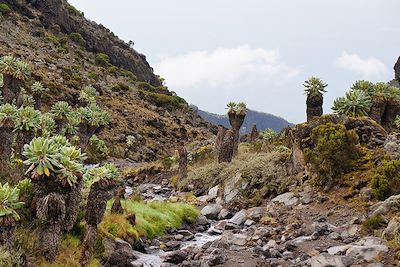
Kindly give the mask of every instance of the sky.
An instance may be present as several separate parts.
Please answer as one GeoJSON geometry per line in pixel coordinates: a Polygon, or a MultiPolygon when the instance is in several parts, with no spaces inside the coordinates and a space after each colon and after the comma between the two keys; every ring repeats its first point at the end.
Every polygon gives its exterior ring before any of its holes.
{"type": "Polygon", "coordinates": [[[85,13],[86,17],[109,28],[124,41],[132,40],[135,44],[134,49],[145,55],[157,74],[165,78],[168,88],[203,110],[221,114],[226,112],[225,107],[229,101],[243,101],[252,109],[269,113],[282,117],[293,123],[303,122],[305,118],[305,97],[302,84],[311,76],[321,77],[328,85],[324,101],[324,113],[329,113],[334,99],[344,94],[355,81],[362,79],[373,81],[388,81],[394,78],[393,66],[400,54],[400,29],[398,22],[400,0],[249,0],[245,1],[229,0],[69,0],[70,3],[85,13]]]}

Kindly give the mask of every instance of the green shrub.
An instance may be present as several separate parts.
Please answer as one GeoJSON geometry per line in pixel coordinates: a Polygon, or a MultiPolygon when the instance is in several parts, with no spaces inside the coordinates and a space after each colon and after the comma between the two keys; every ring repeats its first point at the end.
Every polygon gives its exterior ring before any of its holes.
{"type": "Polygon", "coordinates": [[[307,162],[311,164],[312,171],[316,174],[315,184],[319,186],[332,186],[335,181],[344,173],[350,170],[353,164],[353,161],[359,157],[358,148],[358,137],[355,131],[347,131],[344,125],[340,124],[327,123],[319,126],[313,129],[310,139],[312,143],[312,147],[308,147],[304,149],[305,158],[307,162]]]}
{"type": "Polygon", "coordinates": [[[3,15],[9,14],[12,10],[8,5],[4,3],[0,3],[0,13],[3,15]]]}
{"type": "Polygon", "coordinates": [[[121,70],[121,74],[126,77],[127,77],[132,81],[136,81],[137,79],[137,78],[131,71],[127,70],[121,70]]]}
{"type": "Polygon", "coordinates": [[[373,194],[376,199],[383,200],[387,198],[390,194],[389,182],[386,176],[380,174],[376,174],[371,180],[371,186],[373,194]]]}
{"type": "Polygon", "coordinates": [[[85,152],[87,153],[89,162],[100,162],[104,160],[108,157],[109,154],[109,150],[106,144],[103,140],[99,138],[95,135],[93,135],[89,140],[89,144],[85,152]]]}
{"type": "Polygon", "coordinates": [[[139,96],[144,99],[156,105],[156,106],[160,106],[170,110],[174,110],[184,108],[187,104],[187,102],[182,98],[178,96],[172,96],[164,94],[150,92],[146,92],[142,90],[139,90],[139,96]]]}
{"type": "Polygon", "coordinates": [[[376,174],[372,177],[371,182],[371,186],[373,194],[376,199],[383,200],[387,198],[392,195],[400,193],[400,160],[392,160],[388,161],[385,161],[382,166],[378,167],[375,172],[376,174]]]}
{"type": "Polygon", "coordinates": [[[110,64],[110,60],[108,55],[104,53],[97,53],[95,57],[95,61],[96,65],[103,67],[108,67],[110,64]]]}
{"type": "Polygon", "coordinates": [[[377,216],[373,216],[365,220],[362,224],[362,229],[367,232],[371,232],[378,229],[384,225],[385,221],[380,215],[375,215],[377,216]]]}
{"type": "Polygon", "coordinates": [[[70,39],[76,43],[81,45],[85,45],[86,41],[85,40],[80,33],[76,32],[69,34],[70,39]]]}

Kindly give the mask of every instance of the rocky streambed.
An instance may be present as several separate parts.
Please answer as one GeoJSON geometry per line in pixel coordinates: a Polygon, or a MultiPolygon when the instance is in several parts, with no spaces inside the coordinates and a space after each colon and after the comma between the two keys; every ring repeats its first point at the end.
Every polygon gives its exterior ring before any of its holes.
{"type": "MultiPolygon", "coordinates": [[[[149,246],[143,247],[142,251],[136,251],[127,243],[121,240],[112,242],[119,242],[124,248],[116,249],[112,253],[119,255],[126,254],[124,260],[129,257],[129,264],[123,265],[119,262],[114,262],[113,266],[146,266],[150,267],[167,266],[205,267],[210,266],[244,266],[248,267],[265,266],[369,266],[373,267],[384,266],[397,266],[385,240],[361,232],[361,223],[367,215],[354,209],[336,203],[325,196],[305,190],[297,193],[286,193],[278,196],[263,206],[235,211],[231,210],[218,195],[218,188],[213,188],[206,195],[199,198],[202,202],[200,207],[201,215],[193,225],[185,225],[180,229],[169,231],[165,236],[154,239],[149,246]],[[117,252],[126,250],[123,254],[117,252]]],[[[166,200],[176,198],[180,193],[175,191],[166,184],[143,184],[137,188],[137,192],[146,200],[166,200]]],[[[393,207],[386,202],[374,207],[374,212],[380,212],[393,207]]],[[[127,188],[126,193],[132,192],[131,188],[127,188]]]]}

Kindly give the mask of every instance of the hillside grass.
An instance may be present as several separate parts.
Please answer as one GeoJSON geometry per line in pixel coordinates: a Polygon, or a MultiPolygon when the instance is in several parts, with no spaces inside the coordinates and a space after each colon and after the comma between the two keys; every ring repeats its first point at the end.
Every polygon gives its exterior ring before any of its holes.
{"type": "MultiPolygon", "coordinates": [[[[141,202],[130,200],[121,201],[126,214],[111,214],[108,210],[99,228],[99,232],[103,235],[110,237],[119,238],[123,239],[129,237],[136,239],[140,237],[145,237],[148,239],[153,239],[154,237],[164,235],[166,230],[168,229],[181,227],[184,223],[194,223],[199,215],[199,212],[197,208],[191,205],[183,203],[155,202],[141,202]],[[134,214],[136,218],[134,226],[129,221],[129,216],[134,214]]],[[[109,206],[112,204],[109,201],[109,206]]]]}

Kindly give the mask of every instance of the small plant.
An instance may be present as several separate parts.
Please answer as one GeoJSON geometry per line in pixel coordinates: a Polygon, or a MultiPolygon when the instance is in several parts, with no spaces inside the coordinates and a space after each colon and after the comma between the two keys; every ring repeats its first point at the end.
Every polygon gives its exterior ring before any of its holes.
{"type": "Polygon", "coordinates": [[[70,112],[71,112],[72,108],[67,102],[63,101],[58,101],[52,106],[51,111],[55,118],[59,119],[63,119],[67,120],[67,117],[70,112]]]}
{"type": "Polygon", "coordinates": [[[93,126],[97,127],[107,125],[110,121],[111,119],[108,113],[104,111],[99,107],[96,105],[91,105],[93,106],[82,108],[80,108],[79,111],[82,117],[82,120],[86,122],[91,126],[93,126]]]}
{"type": "Polygon", "coordinates": [[[130,148],[135,145],[137,141],[136,137],[135,137],[132,135],[128,135],[126,138],[126,143],[128,148],[130,148]]]}
{"type": "Polygon", "coordinates": [[[2,224],[7,224],[9,220],[18,221],[20,218],[19,213],[18,215],[17,210],[23,207],[24,203],[19,201],[19,196],[20,190],[16,187],[11,187],[8,183],[2,184],[0,182],[0,229],[2,224]]]}
{"type": "Polygon", "coordinates": [[[14,115],[15,131],[36,131],[36,130],[40,123],[40,119],[41,115],[40,112],[31,107],[27,106],[29,107],[22,107],[17,110],[14,115]]]}
{"type": "Polygon", "coordinates": [[[314,183],[318,186],[324,186],[331,187],[336,182],[340,175],[350,170],[354,160],[359,157],[358,150],[358,137],[355,131],[347,131],[344,125],[340,124],[327,123],[319,126],[313,129],[310,139],[313,145],[304,149],[306,161],[311,164],[312,169],[316,175],[314,183]]]}
{"type": "Polygon", "coordinates": [[[371,180],[371,187],[373,194],[375,198],[380,200],[384,200],[390,196],[396,194],[400,193],[400,173],[399,175],[400,167],[400,160],[391,160],[389,161],[384,161],[384,163],[376,169],[375,174],[371,180]]]}
{"type": "Polygon", "coordinates": [[[376,230],[382,227],[385,223],[385,221],[382,216],[378,215],[374,216],[373,216],[365,220],[362,224],[362,229],[365,231],[369,232],[373,232],[373,230],[376,230]]]}
{"type": "Polygon", "coordinates": [[[315,77],[311,77],[306,81],[305,81],[303,85],[305,88],[305,93],[307,96],[316,97],[320,97],[325,93],[327,92],[325,88],[328,86],[328,85],[323,82],[320,78],[315,77]]]}
{"type": "Polygon", "coordinates": [[[0,59],[0,73],[4,75],[9,75],[19,80],[27,80],[31,74],[31,70],[29,65],[26,63],[15,58],[11,56],[5,56],[0,59]]]}
{"type": "Polygon", "coordinates": [[[269,142],[275,140],[278,136],[278,135],[273,129],[269,128],[264,131],[260,133],[261,138],[264,140],[269,142]]]}
{"type": "Polygon", "coordinates": [[[118,169],[114,164],[110,163],[108,163],[101,167],[93,168],[88,170],[83,176],[84,181],[87,186],[90,186],[97,182],[102,181],[100,182],[108,183],[115,180],[119,178],[120,173],[118,169]]]}
{"type": "Polygon", "coordinates": [[[23,162],[29,167],[25,174],[31,174],[31,179],[39,179],[44,176],[56,178],[65,185],[71,185],[77,182],[77,178],[76,175],[83,172],[83,165],[82,163],[86,158],[85,154],[82,154],[80,150],[70,145],[67,138],[60,136],[49,138],[45,138],[41,137],[33,139],[30,143],[25,145],[23,155],[28,159],[23,162]]]}
{"type": "Polygon", "coordinates": [[[369,95],[363,91],[359,90],[352,90],[346,93],[345,97],[341,97],[335,100],[332,109],[336,113],[342,115],[350,116],[352,117],[367,116],[371,108],[372,103],[371,99],[369,95]]]}
{"type": "Polygon", "coordinates": [[[97,53],[95,57],[95,61],[96,65],[98,65],[102,67],[108,67],[110,64],[110,59],[108,55],[104,53],[97,53]]]}
{"type": "Polygon", "coordinates": [[[99,95],[99,94],[95,88],[91,86],[85,86],[81,91],[78,99],[86,102],[91,105],[95,105],[96,104],[96,100],[99,95]]]}
{"type": "Polygon", "coordinates": [[[89,142],[88,146],[85,151],[88,155],[88,157],[90,161],[99,162],[106,159],[108,157],[109,151],[109,150],[105,142],[101,139],[95,135],[93,135],[89,140],[89,142]]]}
{"type": "Polygon", "coordinates": [[[81,45],[85,45],[86,41],[85,40],[80,33],[76,32],[72,33],[70,33],[69,38],[76,43],[81,45]]]}
{"type": "Polygon", "coordinates": [[[52,114],[50,113],[45,113],[41,115],[40,120],[40,128],[42,131],[42,136],[45,137],[49,137],[54,133],[56,125],[52,114]]]}
{"type": "Polygon", "coordinates": [[[5,15],[6,15],[12,12],[12,10],[8,5],[4,3],[0,3],[0,14],[5,15]]]}
{"type": "Polygon", "coordinates": [[[43,86],[42,83],[38,82],[34,82],[36,83],[33,83],[31,87],[31,91],[35,94],[42,95],[44,93],[49,91],[49,89],[43,86]]]}

